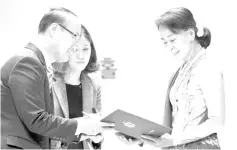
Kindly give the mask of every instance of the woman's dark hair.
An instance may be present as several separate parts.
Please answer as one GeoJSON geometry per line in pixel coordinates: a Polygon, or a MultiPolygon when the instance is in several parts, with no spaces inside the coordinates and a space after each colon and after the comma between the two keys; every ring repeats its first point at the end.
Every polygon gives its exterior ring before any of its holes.
{"type": "Polygon", "coordinates": [[[205,49],[210,45],[211,39],[211,33],[209,29],[205,27],[203,29],[203,35],[199,37],[197,34],[198,30],[196,22],[194,19],[192,14],[191,11],[186,8],[180,7],[176,8],[173,8],[161,15],[159,19],[155,21],[157,27],[163,26],[167,28],[172,32],[176,34],[183,30],[185,30],[185,31],[191,28],[194,29],[195,33],[195,38],[201,46],[205,48],[205,49]]]}
{"type": "Polygon", "coordinates": [[[86,36],[84,37],[87,38],[90,43],[91,49],[91,55],[88,63],[84,70],[87,73],[91,73],[97,71],[98,71],[99,67],[99,64],[97,62],[97,56],[94,44],[90,35],[90,34],[86,28],[82,25],[82,36],[86,36]]]}
{"type": "MultiPolygon", "coordinates": [[[[95,72],[99,70],[99,65],[97,61],[97,56],[94,44],[90,35],[88,31],[85,27],[86,26],[81,25],[81,36],[84,36],[90,43],[91,49],[91,53],[89,61],[87,65],[83,71],[85,73],[90,73],[95,72]]],[[[69,62],[59,63],[60,62],[55,62],[52,64],[52,68],[54,75],[54,76],[58,76],[59,74],[59,76],[65,74],[66,69],[69,65],[69,62]]]]}

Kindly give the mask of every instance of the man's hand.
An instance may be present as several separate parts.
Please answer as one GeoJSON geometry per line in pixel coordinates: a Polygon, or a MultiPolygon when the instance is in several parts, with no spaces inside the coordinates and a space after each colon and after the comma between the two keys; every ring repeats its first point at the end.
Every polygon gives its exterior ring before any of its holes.
{"type": "Polygon", "coordinates": [[[115,125],[114,123],[102,122],[100,122],[101,118],[102,117],[98,114],[88,114],[84,116],[79,118],[75,118],[78,122],[79,129],[76,134],[77,135],[81,134],[82,133],[88,135],[96,136],[97,135],[107,130],[109,130],[114,129],[115,125]]]}
{"type": "Polygon", "coordinates": [[[80,140],[81,141],[83,141],[87,139],[91,139],[94,143],[100,143],[104,138],[102,134],[92,135],[90,135],[82,134],[80,140]]]}

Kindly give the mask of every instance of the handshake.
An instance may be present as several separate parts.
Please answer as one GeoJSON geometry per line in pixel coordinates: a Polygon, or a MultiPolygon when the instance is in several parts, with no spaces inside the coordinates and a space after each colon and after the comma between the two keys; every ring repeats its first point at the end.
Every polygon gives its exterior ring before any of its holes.
{"type": "Polygon", "coordinates": [[[77,130],[76,132],[76,136],[77,134],[80,138],[80,141],[83,141],[87,139],[91,139],[94,143],[98,143],[102,141],[103,139],[103,137],[101,133],[107,130],[109,130],[114,129],[115,125],[114,123],[105,122],[101,122],[99,121],[103,118],[102,117],[100,114],[96,113],[89,113],[83,112],[84,116],[79,118],[74,118],[77,120],[78,124],[77,130]]]}

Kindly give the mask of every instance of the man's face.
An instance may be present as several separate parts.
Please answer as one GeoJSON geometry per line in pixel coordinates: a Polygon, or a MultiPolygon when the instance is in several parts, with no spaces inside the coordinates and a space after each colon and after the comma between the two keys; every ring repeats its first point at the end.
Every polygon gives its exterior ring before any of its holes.
{"type": "Polygon", "coordinates": [[[68,50],[76,45],[76,44],[80,38],[81,32],[81,24],[75,19],[73,19],[68,21],[64,24],[56,24],[55,22],[55,35],[54,33],[55,41],[56,51],[53,57],[55,57],[55,60],[58,62],[67,62],[69,58],[68,54],[68,50]]]}

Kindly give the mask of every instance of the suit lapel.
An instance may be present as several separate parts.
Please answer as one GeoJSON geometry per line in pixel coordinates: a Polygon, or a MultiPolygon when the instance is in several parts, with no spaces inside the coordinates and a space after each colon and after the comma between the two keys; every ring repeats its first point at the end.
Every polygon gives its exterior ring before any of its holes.
{"type": "Polygon", "coordinates": [[[83,107],[83,111],[90,113],[92,113],[93,101],[93,87],[90,81],[82,71],[81,77],[82,91],[83,107]]]}
{"type": "MultiPolygon", "coordinates": [[[[45,59],[42,52],[41,51],[37,46],[31,43],[29,43],[24,47],[29,50],[25,51],[22,52],[25,52],[30,56],[34,58],[40,63],[41,63],[44,68],[46,74],[48,73],[47,71],[45,59]]],[[[54,108],[53,101],[50,97],[50,93],[48,92],[50,92],[49,81],[47,77],[45,80],[45,92],[44,96],[45,94],[45,99],[47,99],[47,104],[45,105],[47,112],[48,110],[51,114],[53,111],[53,106],[54,108]]]]}
{"type": "MultiPolygon", "coordinates": [[[[93,87],[90,81],[84,72],[82,72],[81,75],[80,79],[81,81],[82,87],[82,91],[83,107],[83,111],[88,113],[92,113],[93,103],[93,94],[96,94],[94,93],[93,92],[93,87]]],[[[83,141],[84,148],[87,149],[91,149],[89,145],[90,145],[90,141],[89,143],[88,140],[84,140],[86,141],[83,141]]]]}
{"type": "MultiPolygon", "coordinates": [[[[94,99],[93,97],[94,93],[93,91],[93,87],[90,81],[82,71],[81,77],[82,91],[83,109],[83,111],[88,113],[92,113],[93,103],[94,99]]],[[[67,93],[66,89],[65,82],[62,78],[57,78],[55,82],[53,84],[53,88],[58,101],[60,106],[62,109],[63,113],[66,118],[69,118],[69,108],[68,104],[67,93]]]]}
{"type": "Polygon", "coordinates": [[[63,113],[65,117],[65,118],[69,118],[69,109],[68,104],[67,93],[65,83],[63,79],[57,79],[54,84],[54,88],[55,94],[57,97],[57,99],[62,109],[63,113]]]}
{"type": "MultiPolygon", "coordinates": [[[[90,113],[92,113],[93,103],[93,99],[94,101],[93,95],[96,93],[93,93],[93,87],[91,82],[84,72],[82,72],[81,75],[82,91],[83,107],[83,111],[90,113]]],[[[58,78],[53,84],[54,84],[53,88],[56,96],[57,96],[58,103],[59,103],[62,109],[65,118],[69,118],[69,110],[67,97],[67,93],[66,89],[65,82],[62,78],[58,78]]],[[[42,53],[34,44],[30,43],[25,47],[32,50],[36,52],[37,56],[38,56],[40,61],[46,70],[46,65],[44,57],[42,53]]]]}

